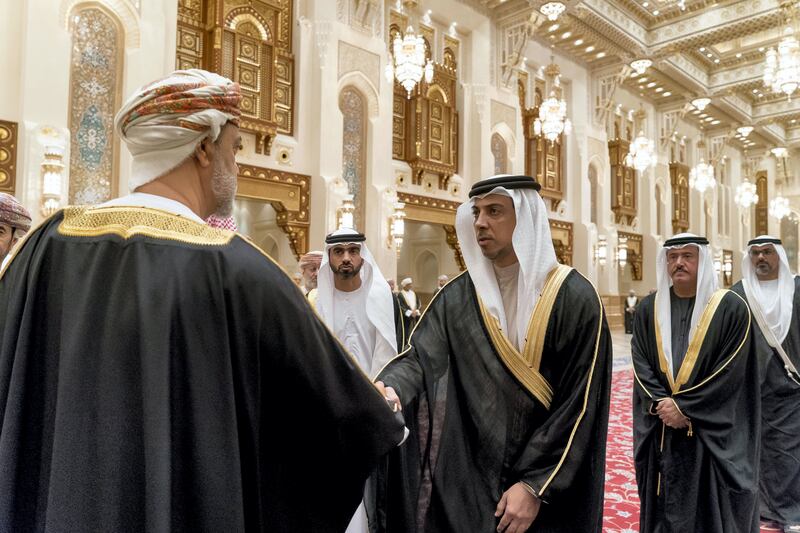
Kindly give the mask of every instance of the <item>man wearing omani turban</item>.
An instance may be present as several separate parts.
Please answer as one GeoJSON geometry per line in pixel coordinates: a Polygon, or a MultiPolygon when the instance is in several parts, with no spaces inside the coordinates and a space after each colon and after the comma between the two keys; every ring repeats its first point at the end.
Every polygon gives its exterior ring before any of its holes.
{"type": "Polygon", "coordinates": [[[116,131],[133,155],[130,195],[96,207],[67,207],[33,232],[16,253],[0,281],[0,453],[0,531],[199,531],[342,532],[360,503],[365,480],[383,454],[403,440],[403,423],[313,312],[284,271],[247,240],[234,232],[205,224],[208,216],[229,217],[236,189],[239,103],[239,85],[207,71],[180,71],[138,90],[115,117],[116,131]]]}

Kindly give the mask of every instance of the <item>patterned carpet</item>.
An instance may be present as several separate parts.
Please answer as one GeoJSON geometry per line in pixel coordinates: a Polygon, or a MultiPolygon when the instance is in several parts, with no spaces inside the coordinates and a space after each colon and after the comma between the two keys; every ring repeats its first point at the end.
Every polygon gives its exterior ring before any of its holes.
{"type": "MultiPolygon", "coordinates": [[[[604,517],[604,533],[639,533],[639,501],[633,463],[632,420],[632,400],[633,374],[630,362],[630,336],[614,332],[612,336],[614,355],[609,431],[607,445],[604,517]]],[[[783,530],[773,526],[762,524],[761,533],[776,533],[783,530]]]]}

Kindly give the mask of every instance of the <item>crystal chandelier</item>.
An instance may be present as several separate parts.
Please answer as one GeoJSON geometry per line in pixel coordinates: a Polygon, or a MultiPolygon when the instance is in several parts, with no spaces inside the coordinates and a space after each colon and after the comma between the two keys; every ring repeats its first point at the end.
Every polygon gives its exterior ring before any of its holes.
{"type": "Polygon", "coordinates": [[[629,151],[624,160],[624,164],[637,170],[642,172],[655,165],[656,161],[655,146],[653,141],[644,136],[644,132],[640,130],[638,135],[631,145],[629,151]]]}
{"type": "Polygon", "coordinates": [[[545,4],[540,7],[540,12],[547,17],[550,22],[554,21],[565,11],[566,7],[562,2],[554,1],[545,4]]]}
{"type": "Polygon", "coordinates": [[[553,87],[548,98],[540,104],[539,111],[539,116],[534,121],[534,134],[538,136],[543,134],[547,140],[553,142],[558,140],[559,136],[563,133],[568,135],[571,131],[571,121],[566,117],[567,107],[566,101],[561,97],[560,76],[559,66],[552,61],[545,71],[547,77],[553,79],[553,87]]]}
{"type": "Polygon", "coordinates": [[[433,65],[431,61],[426,59],[426,46],[423,37],[414,34],[412,26],[408,26],[405,33],[402,37],[398,34],[393,41],[393,51],[385,71],[386,78],[390,82],[395,78],[407,90],[407,98],[411,97],[411,92],[424,76],[426,83],[430,83],[433,79],[433,65]]]}
{"type": "Polygon", "coordinates": [[[735,203],[744,209],[747,209],[759,202],[756,185],[745,178],[745,180],[737,187],[735,197],[734,199],[735,203]]]}
{"type": "Polygon", "coordinates": [[[764,85],[770,88],[773,92],[786,94],[789,99],[793,93],[800,85],[800,44],[795,37],[793,28],[788,24],[783,33],[783,37],[779,43],[777,49],[771,47],[766,53],[763,80],[764,85]]]}
{"type": "Polygon", "coordinates": [[[691,101],[692,106],[693,106],[700,111],[704,111],[706,107],[711,103],[711,99],[707,97],[700,97],[691,101]]]}
{"type": "Polygon", "coordinates": [[[641,75],[645,73],[648,68],[652,66],[652,61],[648,59],[640,59],[634,61],[630,63],[631,68],[633,68],[637,74],[637,75],[641,75]]]}
{"type": "Polygon", "coordinates": [[[701,193],[715,186],[716,182],[714,174],[714,169],[712,165],[706,163],[702,157],[700,163],[690,170],[689,185],[696,190],[701,193]]]}
{"type": "Polygon", "coordinates": [[[737,131],[745,140],[754,129],[752,126],[742,126],[738,128],[737,127],[737,131]]]}
{"type": "Polygon", "coordinates": [[[768,210],[770,215],[780,220],[787,216],[791,213],[791,209],[789,206],[789,202],[788,198],[782,196],[778,196],[770,201],[768,210]]]}

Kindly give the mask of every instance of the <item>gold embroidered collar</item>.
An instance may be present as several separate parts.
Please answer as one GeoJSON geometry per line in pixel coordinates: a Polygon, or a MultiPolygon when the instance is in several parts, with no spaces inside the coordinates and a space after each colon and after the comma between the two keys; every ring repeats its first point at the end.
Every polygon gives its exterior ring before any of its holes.
{"type": "Polygon", "coordinates": [[[58,228],[59,233],[66,236],[81,237],[91,237],[110,234],[114,234],[126,239],[139,235],[200,245],[217,246],[228,244],[234,236],[234,232],[210,227],[187,218],[154,208],[121,206],[99,207],[76,206],[65,208],[63,219],[58,228]]]}
{"type": "Polygon", "coordinates": [[[559,291],[572,268],[564,265],[559,265],[549,272],[542,291],[529,320],[524,346],[522,353],[511,343],[500,327],[499,320],[490,314],[479,297],[478,298],[483,321],[503,364],[528,391],[548,409],[552,401],[553,391],[551,386],[539,371],[547,328],[554,304],[559,291]]]}

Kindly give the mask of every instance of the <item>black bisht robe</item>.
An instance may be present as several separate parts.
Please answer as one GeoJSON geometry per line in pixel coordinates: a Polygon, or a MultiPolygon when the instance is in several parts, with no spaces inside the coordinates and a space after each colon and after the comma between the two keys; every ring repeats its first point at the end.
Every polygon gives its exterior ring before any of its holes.
{"type": "Polygon", "coordinates": [[[707,316],[700,320],[680,369],[673,381],[669,379],[666,361],[656,341],[655,294],[644,298],[637,309],[631,346],[635,380],[633,398],[634,456],[640,501],[640,532],[645,533],[711,533],[758,532],[757,485],[759,442],[759,390],[757,360],[751,349],[750,313],[745,301],[731,291],[720,291],[706,308],[707,316]],[[657,399],[672,397],[683,414],[691,420],[691,429],[673,429],[666,426],[655,413],[657,399]]]}
{"type": "Polygon", "coordinates": [[[403,351],[406,347],[407,335],[411,333],[405,329],[405,322],[403,312],[399,302],[400,297],[396,294],[392,292],[394,318],[396,337],[396,341],[398,353],[403,351]]]}
{"type": "Polygon", "coordinates": [[[361,500],[364,483],[380,457],[402,440],[403,425],[352,359],[317,318],[292,280],[264,254],[243,237],[152,208],[66,208],[29,235],[0,282],[0,531],[142,532],[184,531],[343,532],[361,500]]]}
{"type": "MultiPolygon", "coordinates": [[[[761,517],[784,524],[800,524],[800,386],[789,378],[779,354],[767,342],[757,323],[752,319],[753,340],[758,356],[761,379],[761,450],[759,480],[761,517]]],[[[800,277],[794,277],[795,286],[792,317],[789,332],[781,345],[796,368],[800,368],[800,277]]],[[[741,280],[731,288],[746,299],[741,280]]]]}
{"type": "Polygon", "coordinates": [[[403,404],[406,421],[412,433],[402,447],[391,453],[384,475],[382,530],[392,533],[453,532],[486,533],[494,531],[500,520],[493,515],[503,492],[519,481],[527,483],[544,501],[530,532],[601,532],[602,522],[605,452],[612,358],[610,338],[600,299],[591,284],[576,271],[561,266],[567,274],[559,288],[550,295],[551,312],[534,316],[542,353],[537,374],[553,387],[549,408],[525,386],[507,364],[510,344],[497,336],[499,328],[484,316],[470,276],[462,273],[436,294],[410,339],[410,348],[387,366],[378,378],[396,389],[403,404]]]}

